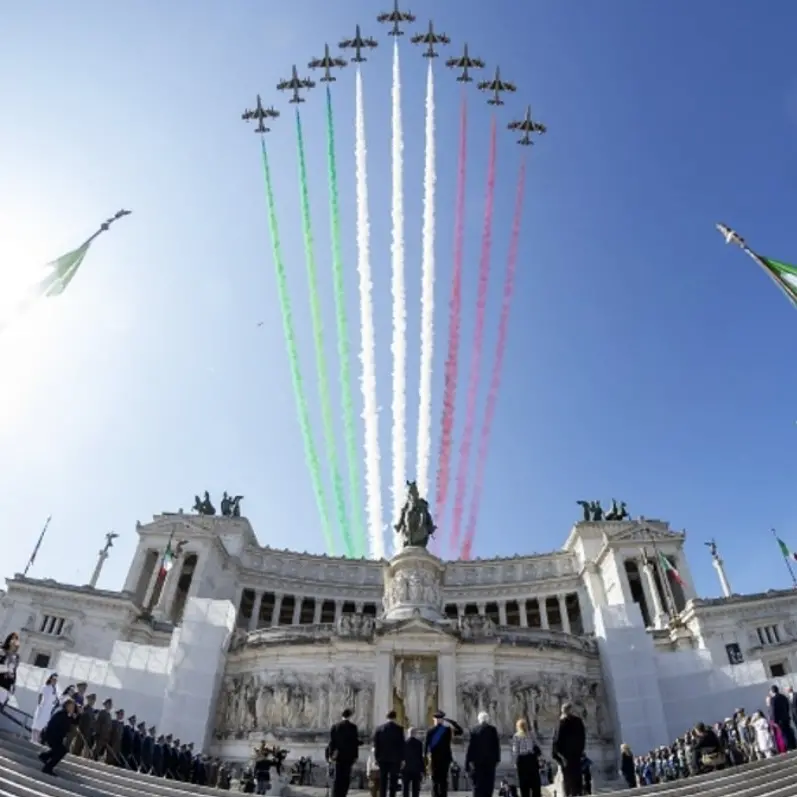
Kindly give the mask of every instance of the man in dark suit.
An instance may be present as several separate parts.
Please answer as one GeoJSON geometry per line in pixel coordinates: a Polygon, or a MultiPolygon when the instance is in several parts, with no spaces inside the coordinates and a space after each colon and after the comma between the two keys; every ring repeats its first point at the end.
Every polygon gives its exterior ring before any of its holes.
{"type": "Polygon", "coordinates": [[[562,707],[562,712],[558,726],[554,734],[552,749],[552,756],[559,764],[562,770],[563,786],[565,797],[579,797],[582,793],[582,759],[585,751],[586,733],[583,721],[573,713],[571,703],[565,703],[562,707]]]}
{"type": "Polygon", "coordinates": [[[781,731],[787,746],[787,750],[794,750],[797,745],[794,732],[791,723],[791,707],[788,699],[785,695],[781,694],[777,686],[773,685],[770,690],[769,701],[770,721],[778,725],[781,731]]]}
{"type": "Polygon", "coordinates": [[[94,730],[93,755],[95,760],[100,760],[105,761],[109,755],[108,751],[113,721],[111,714],[112,704],[111,698],[104,700],[102,709],[98,711],[95,717],[94,730]]]}
{"type": "Polygon", "coordinates": [[[462,727],[452,720],[446,718],[445,712],[437,711],[434,715],[434,725],[426,731],[424,753],[430,763],[430,771],[433,797],[447,797],[449,772],[453,756],[451,747],[452,737],[464,735],[462,727]]]}
{"type": "Polygon", "coordinates": [[[395,797],[398,790],[398,777],[404,757],[404,731],[396,721],[396,712],[391,710],[387,715],[386,722],[377,728],[373,735],[374,757],[380,770],[380,797],[387,797],[388,791],[390,797],[395,797]]]}
{"type": "Polygon", "coordinates": [[[52,775],[55,767],[67,753],[66,739],[76,723],[75,701],[68,697],[63,703],[60,709],[51,716],[43,734],[43,739],[48,748],[38,755],[43,764],[42,772],[52,775]]]}
{"type": "Polygon", "coordinates": [[[352,711],[346,708],[342,713],[342,719],[331,727],[328,749],[329,760],[334,763],[335,768],[332,797],[347,797],[351,780],[351,770],[353,765],[359,757],[359,732],[356,724],[351,721],[352,711]]]}
{"type": "Polygon", "coordinates": [[[485,712],[480,712],[478,716],[478,725],[470,730],[470,737],[466,755],[465,767],[470,773],[473,786],[473,797],[491,797],[494,789],[496,769],[501,760],[500,740],[497,730],[489,721],[489,715],[485,712]]]}
{"type": "Polygon", "coordinates": [[[409,728],[404,749],[404,758],[402,772],[403,797],[419,797],[421,782],[425,772],[425,766],[423,744],[418,738],[414,728],[409,728]]]}

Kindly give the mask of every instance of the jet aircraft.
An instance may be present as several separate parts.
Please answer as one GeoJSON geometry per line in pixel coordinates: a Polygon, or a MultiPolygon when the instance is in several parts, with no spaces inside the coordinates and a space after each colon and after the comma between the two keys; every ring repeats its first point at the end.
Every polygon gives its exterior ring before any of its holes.
{"type": "Polygon", "coordinates": [[[242,115],[242,120],[247,121],[257,120],[258,124],[254,133],[263,134],[270,132],[270,128],[265,126],[265,119],[270,118],[276,118],[280,116],[279,112],[272,107],[264,108],[262,104],[261,96],[257,94],[256,108],[253,110],[246,109],[242,115]]]}
{"type": "Polygon", "coordinates": [[[726,243],[734,243],[738,244],[744,248],[746,245],[745,241],[732,229],[726,225],[721,223],[715,225],[717,229],[725,239],[726,243]]]}
{"type": "Polygon", "coordinates": [[[500,76],[500,69],[497,66],[494,77],[491,81],[484,81],[477,84],[478,90],[490,92],[493,96],[487,101],[488,104],[497,106],[505,104],[500,95],[505,92],[515,92],[517,88],[515,84],[502,80],[500,76]]]}
{"type": "Polygon", "coordinates": [[[324,57],[311,60],[307,66],[311,69],[324,69],[324,75],[320,78],[321,82],[332,82],[337,79],[331,73],[332,69],[345,67],[347,63],[345,59],[330,56],[329,44],[325,44],[324,57]]]}
{"type": "Polygon", "coordinates": [[[277,85],[277,89],[281,91],[292,91],[293,95],[289,101],[291,103],[300,103],[306,100],[299,94],[302,90],[314,88],[315,84],[312,80],[304,78],[299,78],[295,64],[292,68],[292,75],[290,79],[280,81],[277,85]]]}
{"type": "Polygon", "coordinates": [[[355,54],[351,61],[358,63],[364,62],[367,60],[362,54],[362,49],[372,49],[376,47],[378,43],[373,38],[367,37],[362,37],[359,24],[357,25],[354,38],[342,40],[339,44],[340,49],[354,49],[355,54]]]}
{"type": "Polygon", "coordinates": [[[392,11],[379,14],[376,19],[379,23],[392,24],[393,28],[389,31],[389,35],[396,36],[400,36],[405,33],[400,27],[402,23],[410,23],[414,22],[416,18],[412,13],[399,10],[399,0],[394,0],[394,6],[392,11]]]}
{"type": "Polygon", "coordinates": [[[429,24],[428,32],[414,35],[411,39],[411,43],[428,45],[426,50],[422,55],[427,58],[434,58],[439,56],[435,49],[435,45],[446,45],[450,43],[450,39],[447,35],[435,33],[432,20],[429,24]]]}
{"type": "Polygon", "coordinates": [[[468,83],[474,81],[468,70],[475,69],[481,69],[485,67],[485,62],[478,58],[473,58],[469,56],[468,46],[466,42],[464,46],[464,51],[462,56],[449,59],[446,62],[446,66],[453,69],[459,69],[463,72],[456,78],[458,82],[468,83]]]}
{"type": "Polygon", "coordinates": [[[534,143],[531,138],[533,134],[543,134],[547,132],[547,127],[543,124],[533,120],[531,114],[531,107],[528,105],[525,116],[522,120],[513,121],[508,124],[508,130],[522,131],[523,135],[517,143],[523,146],[529,146],[534,143]]]}

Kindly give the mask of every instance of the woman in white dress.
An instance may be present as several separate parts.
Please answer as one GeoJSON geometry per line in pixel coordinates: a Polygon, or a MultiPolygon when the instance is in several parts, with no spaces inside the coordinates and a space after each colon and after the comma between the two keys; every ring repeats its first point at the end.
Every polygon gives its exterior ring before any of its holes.
{"type": "Polygon", "coordinates": [[[42,732],[48,723],[51,716],[59,704],[59,700],[57,688],[57,673],[52,673],[47,679],[39,691],[37,707],[33,719],[31,729],[32,729],[31,740],[40,744],[42,732]]]}

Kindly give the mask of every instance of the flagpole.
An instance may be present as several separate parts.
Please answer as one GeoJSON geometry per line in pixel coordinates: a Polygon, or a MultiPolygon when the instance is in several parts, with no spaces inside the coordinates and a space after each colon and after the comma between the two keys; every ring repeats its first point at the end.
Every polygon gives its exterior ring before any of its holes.
{"type": "Polygon", "coordinates": [[[165,579],[164,570],[167,555],[172,549],[172,542],[177,528],[173,527],[168,540],[167,545],[163,552],[158,565],[158,573],[155,584],[154,584],[148,605],[144,609],[144,614],[148,616],[152,614],[154,608],[156,603],[156,595],[159,600],[158,584],[162,584],[165,579]]]}
{"type": "MultiPolygon", "coordinates": [[[[783,556],[784,561],[790,576],[793,584],[793,588],[797,589],[797,579],[793,569],[791,563],[787,557],[783,556]]],[[[774,537],[780,548],[780,543],[776,531],[773,527],[771,530],[774,537]]]]}
{"type": "Polygon", "coordinates": [[[758,265],[762,268],[767,275],[777,286],[795,307],[797,303],[790,293],[786,290],[781,282],[773,273],[770,267],[763,258],[752,249],[740,235],[726,225],[719,223],[715,225],[717,230],[722,234],[728,244],[736,244],[758,265]]]}
{"type": "Polygon", "coordinates": [[[31,567],[34,563],[39,550],[52,518],[51,514],[47,518],[31,555],[22,573],[23,577],[26,577],[31,567]]]}
{"type": "Polygon", "coordinates": [[[667,572],[662,572],[661,561],[660,557],[661,555],[652,532],[648,528],[647,532],[654,552],[654,565],[664,592],[665,600],[668,605],[668,613],[672,621],[678,614],[673,593],[672,593],[667,572]]]}

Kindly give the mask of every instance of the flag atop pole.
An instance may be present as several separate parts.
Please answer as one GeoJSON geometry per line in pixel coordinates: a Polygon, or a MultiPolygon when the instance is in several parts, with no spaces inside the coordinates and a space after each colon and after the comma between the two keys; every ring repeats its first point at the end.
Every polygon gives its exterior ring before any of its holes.
{"type": "Polygon", "coordinates": [[[37,555],[52,518],[52,515],[48,516],[42,529],[32,553],[23,571],[23,577],[27,576],[28,572],[35,562],[37,555]]]}
{"type": "Polygon", "coordinates": [[[683,587],[684,586],[684,582],[678,570],[662,552],[658,550],[659,562],[663,571],[667,576],[683,587]]]}
{"type": "Polygon", "coordinates": [[[757,263],[789,299],[793,306],[797,307],[797,266],[760,255],[750,248],[742,237],[726,225],[719,223],[715,226],[725,239],[726,243],[737,245],[757,263]]]}
{"type": "Polygon", "coordinates": [[[104,221],[95,232],[78,247],[66,253],[45,266],[43,276],[25,293],[16,306],[12,308],[10,315],[0,321],[0,333],[19,316],[29,309],[38,299],[56,297],[61,295],[70,284],[84,260],[94,240],[109,229],[114,222],[130,214],[131,211],[123,209],[104,221]]]}
{"type": "Polygon", "coordinates": [[[779,547],[794,587],[797,588],[797,580],[792,565],[792,561],[797,561],[797,556],[786,544],[783,540],[778,537],[774,527],[771,531],[777,542],[779,547]]]}

